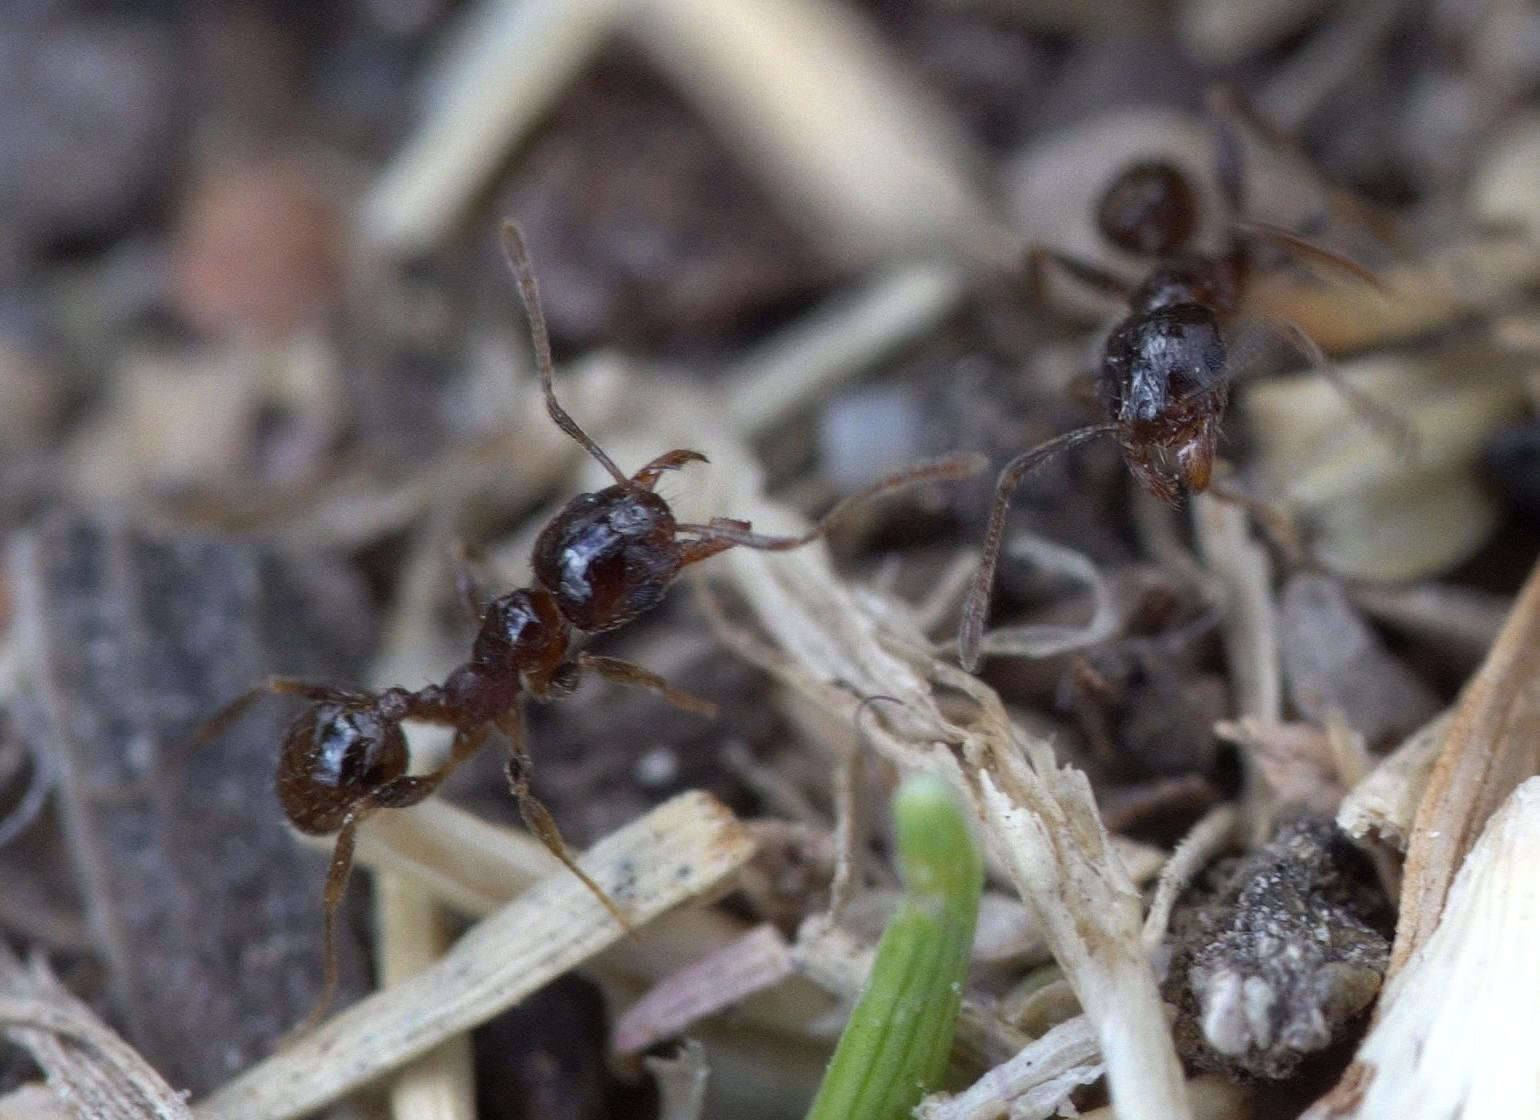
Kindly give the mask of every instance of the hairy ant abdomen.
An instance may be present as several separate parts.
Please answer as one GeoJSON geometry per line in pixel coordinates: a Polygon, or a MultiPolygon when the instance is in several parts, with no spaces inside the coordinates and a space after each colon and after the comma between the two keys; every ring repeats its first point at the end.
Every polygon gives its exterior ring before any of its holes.
{"type": "Polygon", "coordinates": [[[1195,192],[1184,172],[1168,163],[1156,160],[1137,162],[1124,169],[1107,188],[1097,208],[1097,226],[1109,241],[1128,252],[1144,256],[1165,256],[1182,249],[1191,237],[1196,224],[1197,204],[1195,192]]]}
{"type": "Polygon", "coordinates": [[[311,704],[290,725],[284,734],[281,759],[277,772],[277,794],[287,816],[297,829],[315,836],[337,832],[359,800],[406,772],[409,752],[398,722],[382,721],[373,710],[332,703],[311,704]]]}

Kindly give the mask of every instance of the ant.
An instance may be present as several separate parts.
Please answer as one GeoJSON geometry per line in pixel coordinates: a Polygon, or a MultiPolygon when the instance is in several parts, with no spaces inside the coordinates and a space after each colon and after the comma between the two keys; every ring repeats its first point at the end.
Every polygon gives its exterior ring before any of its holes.
{"type": "Polygon", "coordinates": [[[525,310],[547,411],[554,422],[610,473],[615,484],[572,499],[540,533],[533,549],[534,583],[487,601],[463,571],[456,583],[480,622],[468,659],[440,684],[367,693],[278,676],[236,698],[199,730],[198,742],[216,738],[266,693],[298,695],[310,703],[284,732],[275,785],[285,815],[295,828],[310,835],[336,835],[324,891],[322,993],[299,1033],[316,1024],[329,1006],[337,985],[336,916],[350,874],[358,825],[376,810],[414,805],[429,797],[456,768],[479,751],[495,729],[508,739],[507,780],[527,828],[597,897],[622,927],[631,928],[624,913],[572,857],[551,814],[532,792],[522,705],[524,695],[543,700],[571,695],[586,671],[651,690],[682,709],[713,716],[714,704],[678,690],[640,665],[575,649],[580,636],[614,630],[656,606],[683,569],[735,546],[781,552],[818,540],[850,507],[875,495],[926,481],[971,477],[985,466],[981,456],[953,456],[920,464],[846,497],[804,534],[788,536],[760,535],[746,521],[716,517],[706,524],[681,523],[654,488],[661,474],[707,458],[695,450],[669,450],[628,477],[555,400],[550,342],[533,267],[519,228],[509,221],[502,226],[503,247],[525,310]],[[429,773],[412,775],[402,723],[408,719],[454,728],[447,760],[429,773]]]}
{"type": "MultiPolygon", "coordinates": [[[[1233,373],[1222,327],[1236,314],[1259,242],[1335,267],[1378,287],[1374,273],[1287,230],[1261,222],[1232,220],[1230,245],[1216,255],[1197,252],[1190,245],[1196,225],[1197,192],[1185,172],[1162,160],[1141,160],[1116,174],[1096,206],[1096,223],[1102,235],[1122,250],[1157,261],[1137,285],[1098,266],[1037,245],[1028,252],[1031,285],[1040,291],[1044,268],[1055,266],[1098,291],[1126,301],[1128,312],[1106,338],[1096,379],[1097,396],[1106,419],[1051,439],[1013,458],[999,475],[979,566],[963,607],[958,643],[960,665],[976,669],[1010,500],[1024,476],[1053,455],[1106,435],[1115,439],[1132,474],[1143,487],[1167,503],[1209,489],[1233,373]]],[[[1347,385],[1319,347],[1296,324],[1281,323],[1290,341],[1327,377],[1361,417],[1405,448],[1411,439],[1403,421],[1347,385]]],[[[1221,130],[1218,181],[1227,209],[1238,215],[1242,196],[1239,147],[1233,135],[1221,130]]],[[[1255,507],[1252,499],[1215,488],[1216,495],[1255,507]]]]}

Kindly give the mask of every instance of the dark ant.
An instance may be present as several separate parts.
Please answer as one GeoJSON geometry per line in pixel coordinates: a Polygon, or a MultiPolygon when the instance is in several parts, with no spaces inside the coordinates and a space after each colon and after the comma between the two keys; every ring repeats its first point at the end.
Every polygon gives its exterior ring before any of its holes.
{"type": "Polygon", "coordinates": [[[627,477],[556,401],[548,331],[530,258],[517,226],[502,225],[503,245],[529,321],[533,349],[549,416],[613,476],[614,485],[575,497],[540,533],[533,550],[534,585],[486,601],[462,569],[459,589],[480,622],[469,658],[440,684],[363,693],[290,678],[274,678],[227,704],[197,735],[202,742],[221,734],[256,700],[269,693],[295,694],[311,702],[284,732],[276,782],[282,808],[293,826],[304,833],[337,836],[325,885],[323,934],[324,974],[321,996],[300,1031],[316,1023],[329,1005],[338,981],[334,921],[352,867],[356,829],[375,809],[414,806],[432,794],[450,773],[479,750],[494,729],[509,739],[506,776],[526,825],[627,929],[626,915],[572,858],[552,816],[532,792],[521,698],[548,699],[572,694],[586,669],[621,683],[648,688],[685,710],[714,715],[714,704],[670,687],[663,678],[635,664],[574,649],[579,636],[614,630],[657,605],[683,569],[734,546],[774,551],[794,549],[817,539],[853,505],[883,492],[927,481],[968,477],[985,465],[979,456],[955,456],[923,463],[848,496],[805,533],[788,537],[756,534],[747,521],[717,518],[704,525],[679,522],[654,488],[661,474],[707,458],[694,450],[670,450],[627,477]],[[455,732],[447,760],[427,774],[408,775],[408,749],[401,725],[406,719],[451,727],[455,732]]]}
{"type": "MultiPolygon", "coordinates": [[[[963,607],[958,643],[960,664],[969,671],[976,669],[1011,496],[1025,475],[1051,456],[1106,435],[1117,440],[1127,466],[1141,485],[1167,503],[1209,488],[1232,377],[1222,326],[1236,313],[1259,241],[1339,269],[1377,286],[1377,278],[1365,268],[1284,229],[1253,221],[1231,221],[1231,245],[1213,256],[1189,248],[1196,225],[1197,193],[1185,173],[1167,162],[1152,160],[1132,163],[1114,178],[1097,205],[1097,224],[1103,236],[1123,250],[1159,261],[1140,283],[1132,284],[1096,265],[1035,245],[1027,260],[1033,287],[1040,290],[1045,267],[1055,266],[1098,291],[1125,300],[1130,312],[1108,334],[1096,378],[1097,395],[1106,420],[1055,437],[1015,457],[999,475],[979,567],[963,607]]],[[[1284,333],[1365,419],[1404,447],[1410,442],[1403,422],[1347,385],[1317,345],[1295,324],[1281,323],[1284,333]]],[[[1218,179],[1228,210],[1239,214],[1241,195],[1239,149],[1233,136],[1222,130],[1218,179]]],[[[1259,504],[1238,494],[1215,492],[1253,507],[1259,504]]]]}

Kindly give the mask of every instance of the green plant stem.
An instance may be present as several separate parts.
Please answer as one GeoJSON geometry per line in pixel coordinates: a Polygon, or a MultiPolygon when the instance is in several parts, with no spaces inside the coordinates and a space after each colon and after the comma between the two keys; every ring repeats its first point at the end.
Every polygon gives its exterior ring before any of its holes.
{"type": "Polygon", "coordinates": [[[900,866],[906,886],[905,896],[879,943],[869,979],[845,1029],[807,1120],[903,1120],[946,1071],[982,888],[982,858],[957,795],[940,777],[924,775],[908,778],[894,797],[893,808],[900,866]]]}

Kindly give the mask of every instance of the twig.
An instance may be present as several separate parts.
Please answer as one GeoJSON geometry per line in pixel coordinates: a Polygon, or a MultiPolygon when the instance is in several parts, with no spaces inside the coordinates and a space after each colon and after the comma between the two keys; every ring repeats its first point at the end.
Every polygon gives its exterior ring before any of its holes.
{"type": "MultiPolygon", "coordinates": [[[[510,904],[477,924],[435,965],[389,989],[374,994],[325,1023],[312,1034],[238,1077],[198,1105],[198,1120],[285,1120],[314,1110],[483,1021],[620,939],[625,933],[581,881],[559,869],[510,904]]],[[[741,823],[709,795],[687,792],[600,841],[580,862],[588,873],[624,908],[638,929],[673,906],[713,889],[751,857],[753,847],[741,823]]]]}

